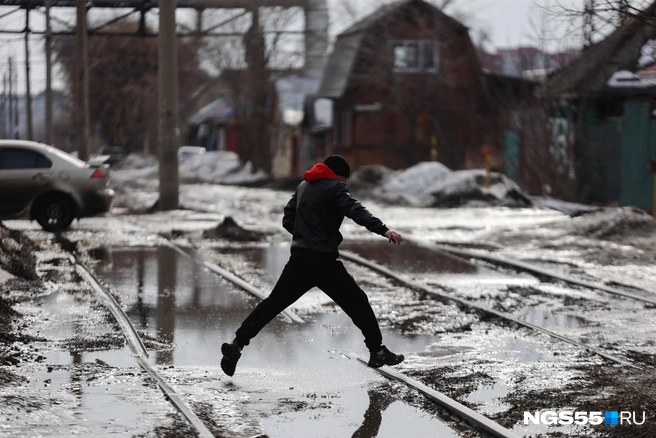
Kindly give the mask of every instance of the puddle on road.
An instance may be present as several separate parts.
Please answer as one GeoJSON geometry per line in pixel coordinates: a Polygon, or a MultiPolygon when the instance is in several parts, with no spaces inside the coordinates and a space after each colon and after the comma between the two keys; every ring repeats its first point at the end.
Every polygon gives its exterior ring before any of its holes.
{"type": "MultiPolygon", "coordinates": [[[[142,379],[135,379],[141,370],[133,368],[111,368],[96,362],[96,354],[56,352],[47,353],[42,370],[35,372],[30,378],[30,382],[23,390],[24,401],[17,397],[17,417],[5,425],[0,435],[7,433],[23,436],[32,435],[27,431],[37,426],[39,433],[54,437],[75,434],[83,436],[131,436],[148,433],[157,425],[167,421],[166,414],[171,411],[155,388],[151,391],[143,391],[142,379]],[[158,404],[162,414],[158,421],[154,421],[153,414],[158,404]],[[42,405],[45,393],[50,406],[42,405]],[[30,400],[41,400],[30,409],[30,400]],[[28,404],[22,410],[19,406],[24,402],[28,404]]],[[[121,354],[116,352],[109,357],[115,358],[121,354]]],[[[130,361],[129,351],[126,358],[123,362],[130,361]]],[[[133,367],[135,362],[131,360],[133,367]]]]}
{"type": "MultiPolygon", "coordinates": [[[[262,412],[260,421],[267,436],[291,437],[326,432],[328,436],[336,436],[334,431],[339,430],[349,436],[361,426],[364,412],[370,412],[367,388],[383,379],[369,369],[343,357],[337,352],[366,354],[362,336],[343,312],[305,315],[306,324],[291,324],[277,317],[245,349],[234,377],[228,380],[218,368],[221,359],[220,344],[232,339],[240,323],[257,304],[256,300],[169,248],[146,248],[108,249],[95,271],[119,297],[122,306],[139,331],[168,346],[151,351],[152,362],[158,365],[175,367],[166,374],[205,371],[208,377],[197,385],[214,385],[214,394],[219,404],[222,392],[239,390],[248,393],[253,408],[262,412]],[[332,397],[329,404],[306,408],[304,402],[321,396],[332,397]],[[300,404],[299,410],[279,409],[286,399],[300,404]]],[[[400,430],[411,431],[412,436],[422,437],[435,436],[435,430],[441,431],[438,436],[455,436],[442,421],[398,400],[380,414],[370,413],[374,418],[381,417],[380,436],[398,436],[400,430]]],[[[387,344],[404,353],[420,352],[436,340],[434,336],[424,335],[404,336],[396,331],[382,330],[387,344]]],[[[289,250],[283,247],[273,247],[269,250],[258,250],[262,257],[256,260],[276,277],[287,261],[289,250]]],[[[179,387],[184,384],[184,378],[175,379],[179,387]]]]}
{"type": "Polygon", "coordinates": [[[141,377],[141,371],[122,338],[108,323],[104,312],[89,309],[91,296],[83,293],[74,295],[62,289],[19,305],[20,309],[38,318],[42,315],[37,309],[47,308],[49,317],[39,321],[40,330],[35,338],[46,337],[49,342],[35,345],[41,357],[34,363],[24,362],[22,372],[28,379],[18,385],[6,385],[0,393],[4,423],[0,425],[0,437],[35,436],[61,437],[80,436],[133,436],[150,433],[156,428],[171,425],[177,414],[154,385],[145,389],[146,380],[141,377]]]}
{"type": "MultiPolygon", "coordinates": [[[[438,253],[410,244],[392,247],[386,242],[361,241],[344,243],[342,247],[370,259],[396,270],[404,266],[412,273],[439,273],[440,282],[445,278],[471,286],[482,281],[487,285],[498,286],[505,291],[508,281],[523,282],[538,280],[510,277],[486,268],[470,264],[456,258],[438,253]]],[[[451,347],[440,345],[438,351],[428,348],[415,354],[420,357],[433,359],[466,353],[473,349],[478,354],[484,354],[490,357],[504,360],[511,359],[523,362],[548,361],[558,360],[544,346],[537,342],[519,338],[511,330],[499,333],[491,344],[488,336],[484,335],[482,339],[469,339],[462,345],[451,347]]],[[[251,269],[261,269],[272,283],[277,279],[289,257],[289,245],[276,245],[256,248],[231,248],[222,250],[222,254],[234,257],[251,269]]],[[[581,318],[563,314],[557,315],[538,309],[526,308],[518,315],[536,323],[543,321],[547,327],[577,327],[585,321],[581,318]]],[[[397,339],[393,340],[403,346],[405,337],[397,339]]],[[[335,323],[348,325],[350,321],[344,317],[343,321],[335,323]]],[[[491,307],[495,301],[488,300],[484,303],[491,307]]],[[[324,315],[319,318],[330,318],[330,315],[324,315]]],[[[386,337],[395,336],[391,331],[386,337]]],[[[428,335],[427,339],[439,339],[428,335]]]]}
{"type": "Polygon", "coordinates": [[[405,242],[401,245],[392,245],[385,241],[370,241],[358,242],[348,241],[341,244],[340,249],[353,252],[367,259],[375,261],[395,271],[408,274],[423,274],[427,273],[438,274],[471,274],[478,273],[482,268],[447,254],[439,253],[405,242]]]}
{"type": "Polygon", "coordinates": [[[590,326],[590,322],[584,318],[579,316],[566,314],[556,314],[549,310],[537,308],[524,308],[514,313],[514,315],[519,317],[525,321],[551,330],[558,329],[576,329],[590,326]]]}
{"type": "Polygon", "coordinates": [[[384,241],[376,241],[356,242],[350,241],[343,244],[340,248],[351,251],[361,256],[376,262],[397,272],[413,277],[419,276],[425,281],[435,281],[445,286],[449,286],[458,288],[465,292],[475,286],[481,287],[504,288],[508,285],[531,285],[539,282],[531,276],[514,275],[510,276],[488,268],[470,263],[462,259],[405,242],[399,246],[393,246],[384,241]]]}
{"type": "Polygon", "coordinates": [[[490,415],[506,411],[511,407],[507,404],[503,403],[501,399],[508,395],[509,389],[507,385],[501,384],[495,384],[493,385],[480,387],[468,395],[467,401],[480,405],[483,410],[482,413],[486,415],[490,415]]]}

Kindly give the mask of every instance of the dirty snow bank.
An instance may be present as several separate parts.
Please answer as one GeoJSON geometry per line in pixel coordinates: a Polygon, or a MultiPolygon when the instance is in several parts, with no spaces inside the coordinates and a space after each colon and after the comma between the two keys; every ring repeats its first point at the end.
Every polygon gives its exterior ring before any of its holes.
{"type": "Polygon", "coordinates": [[[354,192],[367,195],[368,194],[377,187],[388,182],[399,173],[384,166],[379,164],[362,166],[356,171],[352,173],[348,181],[349,189],[354,192]]]}
{"type": "Polygon", "coordinates": [[[531,197],[535,206],[552,209],[563,213],[571,217],[576,217],[581,215],[599,211],[603,209],[600,207],[593,206],[564,201],[546,196],[539,196],[535,197],[531,197]]]}
{"type": "Polygon", "coordinates": [[[494,231],[479,239],[503,248],[501,253],[514,258],[529,260],[552,260],[564,265],[577,266],[574,273],[580,274],[578,268],[583,268],[597,279],[635,285],[644,289],[653,290],[653,283],[656,273],[656,220],[641,210],[629,207],[608,208],[566,220],[560,220],[518,230],[494,231]]]}
{"type": "Polygon", "coordinates": [[[377,200],[388,203],[422,207],[457,207],[466,206],[470,207],[485,206],[527,207],[533,205],[530,197],[521,191],[515,183],[504,175],[492,172],[491,177],[491,184],[490,188],[485,188],[485,171],[480,169],[453,171],[438,162],[422,162],[392,177],[377,188],[371,191],[370,195],[377,200]]]}
{"type": "MultiPolygon", "coordinates": [[[[203,154],[181,156],[179,163],[179,175],[182,182],[190,182],[217,183],[235,185],[256,183],[267,179],[268,175],[260,170],[256,172],[252,171],[251,162],[241,165],[238,155],[233,152],[223,151],[210,151],[203,154]]],[[[157,158],[153,156],[143,156],[139,154],[131,154],[111,172],[112,179],[116,181],[123,181],[144,178],[154,179],[158,177],[158,165],[157,158]]]]}
{"type": "Polygon", "coordinates": [[[656,219],[640,209],[628,207],[609,209],[575,218],[571,221],[563,223],[571,233],[578,235],[621,243],[656,248],[656,219]]]}
{"type": "Polygon", "coordinates": [[[0,278],[6,279],[10,278],[9,274],[31,280],[35,280],[37,276],[35,268],[36,260],[34,254],[38,248],[36,244],[19,231],[11,230],[7,228],[0,222],[0,278]]]}

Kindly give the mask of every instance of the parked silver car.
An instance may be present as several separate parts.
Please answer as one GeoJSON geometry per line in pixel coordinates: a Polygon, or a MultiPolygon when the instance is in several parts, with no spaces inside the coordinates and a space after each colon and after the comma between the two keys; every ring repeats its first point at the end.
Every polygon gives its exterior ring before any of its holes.
{"type": "Polygon", "coordinates": [[[87,217],[106,212],[110,209],[114,191],[107,187],[109,172],[108,166],[102,164],[86,163],[56,148],[35,142],[16,140],[0,140],[0,219],[30,218],[36,220],[45,230],[58,231],[67,228],[75,218],[87,217]]]}

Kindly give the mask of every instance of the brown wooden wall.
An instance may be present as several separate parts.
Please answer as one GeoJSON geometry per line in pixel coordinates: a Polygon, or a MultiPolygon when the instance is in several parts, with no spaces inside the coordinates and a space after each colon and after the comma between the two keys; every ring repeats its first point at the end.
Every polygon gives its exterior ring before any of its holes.
{"type": "Polygon", "coordinates": [[[477,150],[484,141],[490,142],[495,136],[496,123],[488,105],[480,67],[475,51],[465,27],[420,2],[414,2],[366,31],[344,96],[336,101],[334,120],[336,127],[335,144],[339,151],[353,149],[352,154],[358,165],[379,163],[394,168],[402,168],[430,159],[431,137],[435,135],[437,142],[438,160],[452,168],[462,168],[465,164],[466,151],[473,148],[477,150]],[[439,68],[437,72],[405,73],[394,73],[392,43],[396,40],[438,40],[439,68]],[[357,112],[356,105],[370,105],[380,103],[383,109],[375,112],[357,112]],[[349,141],[345,141],[341,125],[344,115],[351,120],[349,141]]]}

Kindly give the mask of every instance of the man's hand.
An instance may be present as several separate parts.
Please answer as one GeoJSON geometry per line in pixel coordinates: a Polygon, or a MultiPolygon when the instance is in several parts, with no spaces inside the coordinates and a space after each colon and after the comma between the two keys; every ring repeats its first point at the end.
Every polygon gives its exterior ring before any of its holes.
{"type": "Polygon", "coordinates": [[[387,230],[389,231],[385,232],[385,237],[387,237],[390,244],[391,243],[396,244],[400,244],[402,241],[402,236],[398,233],[392,230],[387,230]]]}

